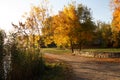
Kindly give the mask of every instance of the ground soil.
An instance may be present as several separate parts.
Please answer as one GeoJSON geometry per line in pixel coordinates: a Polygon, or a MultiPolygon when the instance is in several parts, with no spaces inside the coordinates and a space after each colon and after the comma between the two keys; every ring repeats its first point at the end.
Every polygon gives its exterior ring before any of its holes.
{"type": "Polygon", "coordinates": [[[93,58],[81,57],[77,55],[66,54],[60,55],[55,54],[45,53],[45,56],[49,57],[49,58],[57,60],[64,61],[72,67],[70,68],[74,70],[72,71],[75,76],[74,75],[74,80],[120,80],[120,59],[111,59],[107,58],[105,59],[93,58]]]}

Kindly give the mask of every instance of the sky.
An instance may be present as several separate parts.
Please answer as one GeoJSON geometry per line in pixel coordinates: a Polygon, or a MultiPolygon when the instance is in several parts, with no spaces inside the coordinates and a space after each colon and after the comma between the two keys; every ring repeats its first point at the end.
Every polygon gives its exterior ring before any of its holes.
{"type": "MultiPolygon", "coordinates": [[[[41,4],[40,1],[41,0],[0,0],[0,28],[5,30],[7,32],[11,30],[12,30],[12,26],[11,24],[12,22],[16,24],[19,23],[17,22],[22,20],[22,16],[25,12],[29,12],[31,5],[37,5],[41,4]]],[[[63,9],[64,5],[68,5],[67,4],[72,2],[70,1],[76,1],[77,5],[79,3],[81,3],[89,8],[91,8],[91,10],[94,22],[95,21],[99,20],[101,21],[110,22],[112,19],[112,12],[109,5],[110,4],[110,0],[49,0],[49,4],[51,5],[53,13],[57,13],[58,11],[63,9]]]]}

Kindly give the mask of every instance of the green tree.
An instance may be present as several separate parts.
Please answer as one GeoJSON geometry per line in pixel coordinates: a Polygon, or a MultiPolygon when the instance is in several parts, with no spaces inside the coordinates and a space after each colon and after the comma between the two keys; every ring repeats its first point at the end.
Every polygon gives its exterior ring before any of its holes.
{"type": "Polygon", "coordinates": [[[91,42],[94,37],[94,32],[96,28],[95,24],[92,20],[92,18],[91,14],[90,9],[85,6],[84,6],[81,4],[79,4],[77,10],[77,14],[79,18],[79,24],[80,24],[76,32],[77,34],[76,33],[77,37],[77,43],[79,47],[80,51],[82,47],[82,46],[87,45],[86,43],[90,42],[90,40],[91,42]]]}
{"type": "Polygon", "coordinates": [[[95,33],[96,38],[95,36],[96,39],[94,39],[99,41],[98,45],[99,43],[99,47],[112,47],[112,29],[110,24],[108,23],[103,22],[99,21],[98,23],[97,21],[97,27],[95,33]]]}

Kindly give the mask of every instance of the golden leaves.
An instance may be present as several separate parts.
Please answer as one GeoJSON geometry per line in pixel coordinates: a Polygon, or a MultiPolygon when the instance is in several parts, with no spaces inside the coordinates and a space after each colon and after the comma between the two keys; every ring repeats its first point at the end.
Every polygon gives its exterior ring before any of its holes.
{"type": "Polygon", "coordinates": [[[120,0],[114,0],[114,3],[118,5],[119,3],[120,5],[120,0]]]}
{"type": "Polygon", "coordinates": [[[113,21],[112,22],[113,31],[119,32],[120,31],[120,1],[119,0],[114,0],[114,3],[115,5],[114,5],[116,8],[114,9],[114,12],[113,12],[113,21]],[[117,6],[117,7],[116,7],[117,6]]]}

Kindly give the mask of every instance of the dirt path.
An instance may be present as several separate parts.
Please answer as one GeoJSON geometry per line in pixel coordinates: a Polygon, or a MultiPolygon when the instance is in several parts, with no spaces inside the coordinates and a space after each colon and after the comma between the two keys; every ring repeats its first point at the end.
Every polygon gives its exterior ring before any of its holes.
{"type": "Polygon", "coordinates": [[[72,66],[74,74],[76,75],[75,80],[120,80],[120,63],[111,62],[99,61],[94,58],[87,58],[78,56],[66,55],[68,54],[64,55],[57,55],[53,54],[45,53],[45,55],[50,57],[53,58],[60,60],[62,60],[66,62],[72,66]]]}

